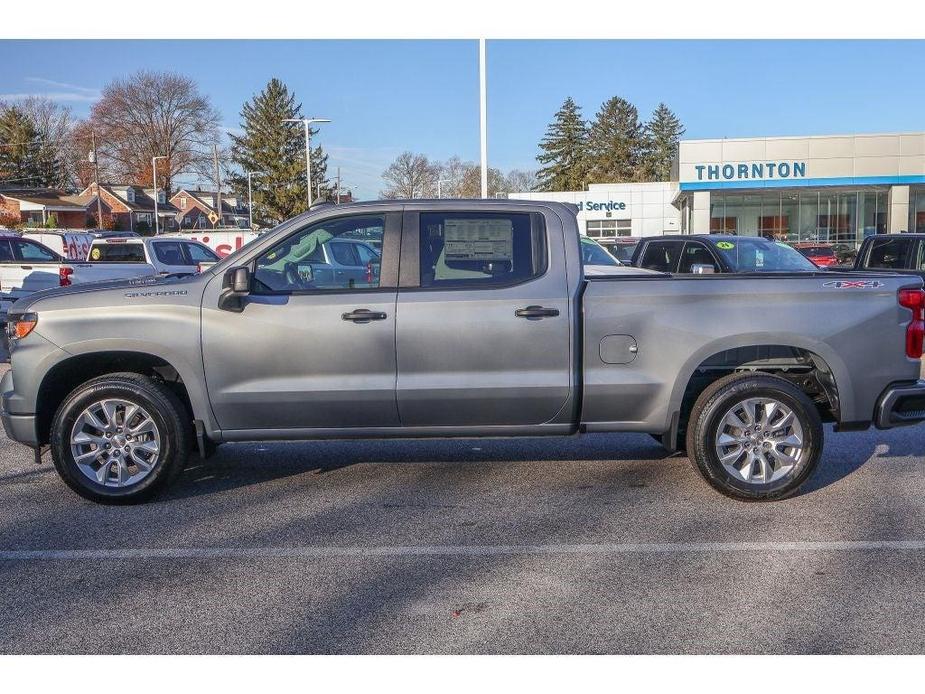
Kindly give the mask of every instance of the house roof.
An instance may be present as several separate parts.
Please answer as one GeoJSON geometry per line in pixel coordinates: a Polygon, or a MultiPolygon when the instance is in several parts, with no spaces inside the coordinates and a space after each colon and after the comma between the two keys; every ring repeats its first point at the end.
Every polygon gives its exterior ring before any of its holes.
{"type": "MultiPolygon", "coordinates": [[[[115,197],[133,212],[154,212],[154,189],[130,184],[101,184],[101,188],[115,197]],[[134,193],[134,201],[127,200],[123,195],[128,189],[132,189],[134,193]]],[[[168,201],[158,204],[158,213],[175,213],[180,211],[168,201]]],[[[95,184],[91,184],[83,193],[87,193],[92,190],[95,184]]]]}
{"type": "MultiPolygon", "coordinates": [[[[185,188],[179,190],[173,197],[174,200],[178,195],[185,195],[195,198],[204,206],[211,210],[215,210],[217,205],[217,193],[208,191],[192,190],[185,188]]],[[[241,208],[235,206],[228,203],[228,199],[237,200],[237,196],[231,193],[226,194],[222,193],[222,210],[223,214],[235,214],[241,212],[241,208]]]]}
{"type": "Polygon", "coordinates": [[[83,210],[96,200],[94,195],[73,195],[59,189],[47,188],[25,188],[21,189],[0,189],[0,195],[9,198],[45,207],[70,208],[83,210]]]}

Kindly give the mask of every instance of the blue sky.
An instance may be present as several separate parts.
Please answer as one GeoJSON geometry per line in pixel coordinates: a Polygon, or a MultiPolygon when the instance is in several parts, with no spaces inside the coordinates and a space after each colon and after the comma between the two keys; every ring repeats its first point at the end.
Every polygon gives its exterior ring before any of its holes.
{"type": "MultiPolygon", "coordinates": [[[[920,70],[925,60],[924,41],[581,41],[488,41],[489,162],[500,168],[535,168],[536,145],[564,97],[572,96],[590,119],[604,99],[617,94],[635,103],[644,119],[661,100],[678,113],[687,128],[687,138],[925,130],[925,91],[920,70]]],[[[28,94],[46,94],[72,107],[77,115],[86,115],[101,88],[110,80],[141,68],[175,70],[194,78],[218,108],[228,129],[238,128],[240,106],[276,75],[295,91],[306,115],[331,118],[317,139],[330,152],[330,175],[339,164],[345,181],[363,198],[374,197],[381,188],[379,175],[396,155],[407,148],[440,160],[456,154],[471,161],[479,158],[477,41],[9,41],[0,41],[0,101],[28,94]]]]}

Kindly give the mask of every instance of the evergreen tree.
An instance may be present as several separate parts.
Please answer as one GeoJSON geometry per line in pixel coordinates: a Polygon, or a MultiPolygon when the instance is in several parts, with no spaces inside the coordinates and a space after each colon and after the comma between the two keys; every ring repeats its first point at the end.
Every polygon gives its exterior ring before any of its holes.
{"type": "Polygon", "coordinates": [[[645,127],[645,148],[642,169],[645,180],[664,181],[670,180],[672,163],[677,154],[680,138],[685,134],[685,129],[677,115],[668,108],[664,103],[660,103],[645,127]]]}
{"type": "Polygon", "coordinates": [[[555,115],[554,121],[548,126],[540,147],[542,151],[536,158],[542,167],[536,172],[537,189],[543,191],[568,190],[583,190],[586,183],[587,162],[586,153],[588,134],[587,124],[582,117],[580,109],[569,96],[555,115]]]}
{"type": "Polygon", "coordinates": [[[643,127],[639,120],[636,107],[624,99],[615,96],[604,102],[591,125],[589,133],[589,148],[590,170],[589,183],[610,183],[638,180],[638,171],[644,147],[644,134],[643,127]]]}
{"type": "Polygon", "coordinates": [[[43,149],[40,134],[34,123],[23,110],[15,106],[8,106],[0,110],[0,182],[19,187],[39,187],[52,186],[58,183],[52,167],[47,166],[42,155],[43,149]]]}
{"type": "MultiPolygon", "coordinates": [[[[282,123],[285,119],[302,118],[301,105],[282,81],[272,78],[262,92],[243,105],[241,113],[243,135],[229,134],[231,141],[231,161],[239,169],[228,176],[227,180],[235,193],[243,199],[247,198],[247,172],[261,172],[253,176],[253,205],[255,222],[263,227],[275,224],[304,211],[306,207],[305,139],[303,125],[282,123]]],[[[314,187],[321,183],[322,200],[330,196],[330,185],[326,178],[327,158],[320,146],[312,147],[312,176],[314,187]]],[[[317,199],[317,187],[312,191],[313,199],[317,199]]]]}

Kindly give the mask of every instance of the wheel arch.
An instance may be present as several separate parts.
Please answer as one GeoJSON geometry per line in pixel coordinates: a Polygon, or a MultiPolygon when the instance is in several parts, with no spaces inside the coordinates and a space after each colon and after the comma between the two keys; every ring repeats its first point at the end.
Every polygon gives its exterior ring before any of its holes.
{"type": "Polygon", "coordinates": [[[170,358],[158,350],[139,345],[121,345],[117,348],[95,349],[87,345],[82,349],[68,348],[68,356],[54,364],[44,375],[36,392],[36,432],[41,443],[48,443],[52,419],[62,401],[76,388],[94,378],[108,373],[123,372],[132,372],[162,380],[175,392],[186,409],[190,420],[199,419],[211,423],[210,412],[201,379],[192,366],[181,359],[170,358]]]}
{"type": "Polygon", "coordinates": [[[699,393],[711,383],[729,373],[748,370],[773,373],[786,377],[814,399],[824,420],[842,422],[854,412],[854,401],[850,383],[850,375],[842,359],[825,343],[807,340],[797,335],[769,334],[752,334],[711,342],[691,354],[682,367],[672,392],[669,410],[669,421],[680,421],[683,429],[684,418],[699,393]]]}

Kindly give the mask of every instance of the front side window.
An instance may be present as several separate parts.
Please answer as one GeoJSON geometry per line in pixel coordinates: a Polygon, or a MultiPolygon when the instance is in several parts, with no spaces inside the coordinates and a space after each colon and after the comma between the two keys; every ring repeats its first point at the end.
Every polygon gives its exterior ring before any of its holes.
{"type": "Polygon", "coordinates": [[[183,244],[192,263],[197,264],[203,262],[216,262],[220,260],[219,256],[206,246],[194,243],[185,243],[183,244]]]}
{"type": "Polygon", "coordinates": [[[704,265],[712,267],[715,273],[721,271],[712,254],[704,244],[697,242],[688,242],[684,248],[681,259],[678,272],[681,273],[692,273],[695,265],[704,265]]]}
{"type": "Polygon", "coordinates": [[[907,265],[907,259],[911,243],[911,239],[900,239],[878,238],[871,242],[871,246],[866,267],[885,269],[905,269],[907,265]]]}
{"type": "Polygon", "coordinates": [[[52,251],[37,244],[26,241],[13,240],[14,251],[19,259],[25,262],[59,262],[62,258],[52,251]]]}
{"type": "Polygon", "coordinates": [[[319,290],[354,290],[375,289],[379,287],[381,262],[378,256],[368,263],[359,263],[354,246],[361,245],[354,238],[369,238],[381,241],[385,226],[385,218],[382,214],[326,219],[291,235],[256,260],[254,275],[256,293],[284,293],[319,290]]]}
{"type": "Polygon", "coordinates": [[[421,213],[420,218],[420,287],[474,287],[485,288],[511,286],[542,275],[546,268],[546,247],[545,232],[541,216],[527,213],[421,213]]]}

